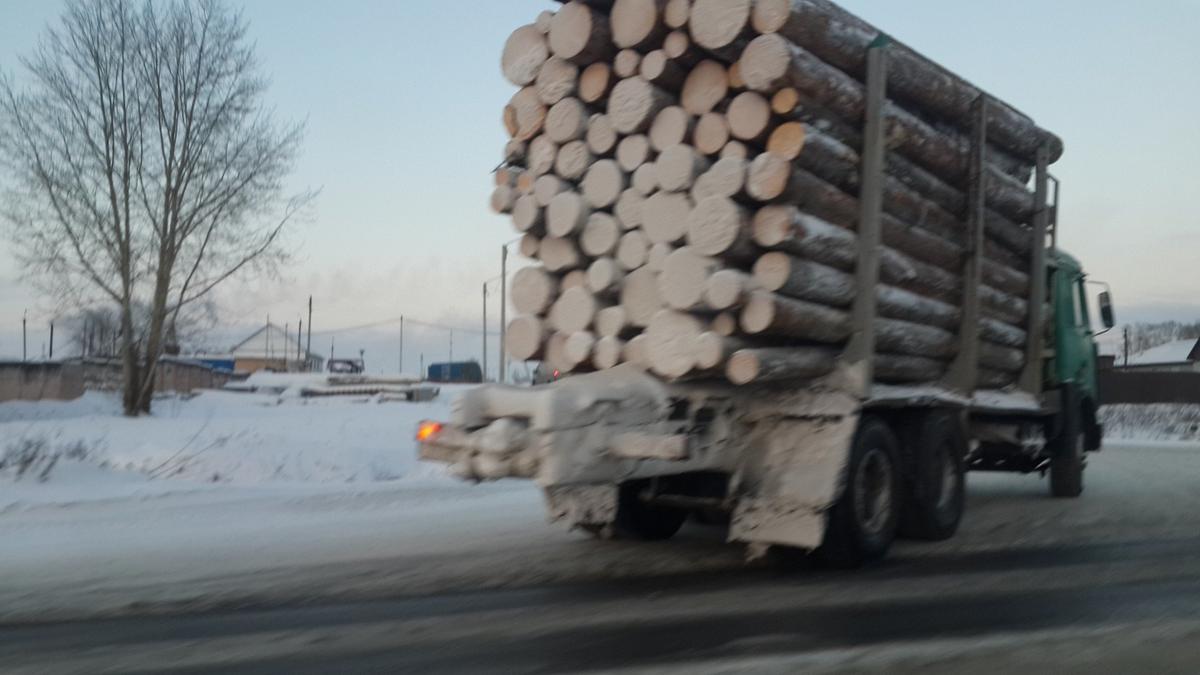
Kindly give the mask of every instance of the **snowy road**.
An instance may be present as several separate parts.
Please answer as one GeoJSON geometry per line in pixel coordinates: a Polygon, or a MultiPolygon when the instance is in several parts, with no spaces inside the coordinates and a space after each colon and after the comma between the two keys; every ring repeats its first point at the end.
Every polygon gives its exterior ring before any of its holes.
{"type": "MultiPolygon", "coordinates": [[[[13,672],[202,669],[236,672],[427,671],[549,672],[585,668],[674,667],[680,672],[824,669],[953,671],[969,668],[985,672],[1067,665],[1066,672],[1085,672],[1101,663],[1195,670],[1200,610],[1200,446],[1178,444],[1114,445],[1092,459],[1085,498],[1075,501],[1048,500],[1043,482],[1031,477],[973,475],[969,516],[959,538],[937,545],[902,543],[880,568],[849,574],[748,569],[715,534],[698,527],[669,545],[631,545],[597,542],[544,525],[536,494],[519,484],[460,488],[433,485],[420,503],[449,498],[454,508],[428,507],[438,522],[396,517],[409,498],[379,486],[335,498],[319,489],[285,502],[248,493],[244,499],[313,513],[322,541],[286,530],[244,541],[231,520],[227,539],[215,539],[204,529],[205,511],[164,500],[154,518],[182,518],[178,536],[123,578],[112,571],[132,562],[104,543],[105,513],[95,513],[95,533],[64,555],[89,560],[91,579],[70,578],[70,562],[0,566],[4,586],[0,606],[49,598],[63,610],[81,602],[116,610],[136,602],[142,609],[218,608],[168,617],[110,619],[0,629],[0,662],[13,672]],[[208,573],[186,584],[152,575],[166,559],[183,569],[206,568],[208,573]]],[[[280,523],[296,522],[295,513],[280,513],[280,523]]],[[[6,541],[22,534],[0,530],[6,541]]]]}

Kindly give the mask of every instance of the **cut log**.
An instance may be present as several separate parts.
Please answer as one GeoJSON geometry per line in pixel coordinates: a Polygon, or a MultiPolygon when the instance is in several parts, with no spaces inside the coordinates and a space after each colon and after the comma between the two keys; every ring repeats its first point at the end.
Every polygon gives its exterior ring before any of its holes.
{"type": "Polygon", "coordinates": [[[759,145],[766,140],[770,133],[772,124],[772,114],[769,101],[759,93],[746,91],[739,94],[732,100],[726,113],[732,136],[737,139],[752,144],[759,145]]]}
{"type": "Polygon", "coordinates": [[[739,49],[753,34],[750,24],[751,0],[695,0],[691,9],[689,27],[693,38],[700,45],[709,50],[721,50],[727,48],[739,49]]]}
{"type": "Polygon", "coordinates": [[[749,211],[729,198],[722,196],[711,196],[698,203],[687,215],[685,224],[687,244],[700,254],[733,258],[742,258],[754,255],[754,248],[751,242],[751,215],[749,211]]]}
{"type": "Polygon", "coordinates": [[[529,195],[533,194],[537,176],[531,170],[520,173],[516,180],[516,189],[519,195],[529,195]]]}
{"type": "Polygon", "coordinates": [[[555,172],[560,176],[573,182],[581,180],[588,167],[594,162],[595,158],[584,141],[580,140],[573,140],[561,146],[555,161],[555,172]]]}
{"type": "Polygon", "coordinates": [[[756,291],[742,310],[740,322],[742,330],[751,335],[768,335],[832,343],[842,342],[850,336],[850,320],[847,314],[819,304],[788,298],[765,291],[756,291]]]}
{"type": "Polygon", "coordinates": [[[580,247],[584,254],[593,258],[612,255],[616,251],[621,235],[621,228],[615,217],[605,212],[595,212],[590,215],[580,238],[580,247]]]}
{"type": "Polygon", "coordinates": [[[711,156],[718,155],[730,139],[730,132],[727,119],[724,114],[713,111],[702,114],[696,123],[693,135],[693,144],[699,152],[711,156]]]}
{"type": "Polygon", "coordinates": [[[586,67],[580,75],[578,87],[579,98],[588,104],[597,104],[607,98],[617,79],[614,74],[610,65],[603,62],[597,62],[586,67]]]}
{"type": "Polygon", "coordinates": [[[502,54],[501,63],[503,75],[513,84],[522,87],[534,82],[540,70],[551,54],[545,34],[534,25],[527,25],[519,28],[510,35],[506,41],[502,54]]]}
{"type": "Polygon", "coordinates": [[[494,180],[494,184],[497,188],[502,186],[507,187],[514,188],[519,177],[524,172],[520,168],[514,167],[505,167],[503,166],[496,169],[493,174],[494,180]]]}
{"type": "Polygon", "coordinates": [[[577,98],[567,97],[560,100],[549,109],[544,126],[546,135],[557,143],[563,144],[572,141],[583,139],[586,133],[590,115],[584,103],[577,98]]]}
{"type": "Polygon", "coordinates": [[[710,168],[712,164],[712,160],[700,153],[690,145],[680,143],[664,149],[656,161],[657,172],[660,185],[663,190],[669,192],[680,192],[689,190],[694,184],[697,178],[710,168]]]}
{"type": "Polygon", "coordinates": [[[663,12],[663,20],[666,26],[671,29],[682,29],[688,24],[691,6],[691,0],[668,0],[665,5],[663,12]]]}
{"type": "Polygon", "coordinates": [[[544,211],[537,203],[533,195],[523,195],[517,198],[512,209],[511,217],[515,229],[519,232],[536,234],[543,231],[544,223],[544,211]]]}
{"type": "Polygon", "coordinates": [[[544,135],[539,135],[530,142],[527,157],[527,168],[530,174],[536,177],[546,174],[552,171],[558,155],[559,149],[558,145],[544,135]]]}
{"type": "MultiPolygon", "coordinates": [[[[762,33],[778,33],[830,63],[860,78],[865,76],[867,48],[883,35],[880,31],[830,2],[818,0],[765,0],[754,3],[753,27],[762,33]]],[[[985,92],[902,44],[893,42],[889,47],[888,87],[895,96],[969,129],[973,116],[972,105],[985,92]]],[[[1008,149],[1032,162],[1039,148],[1047,146],[1051,162],[1058,161],[1063,151],[1061,139],[1039,127],[1028,117],[1003,102],[993,99],[989,108],[989,135],[1008,149]]]]}
{"type": "Polygon", "coordinates": [[[548,35],[551,29],[553,19],[555,12],[548,10],[544,10],[539,13],[535,21],[534,25],[539,31],[545,35],[548,35]]]}
{"type": "Polygon", "coordinates": [[[632,230],[625,233],[620,239],[617,250],[617,259],[626,270],[635,270],[644,266],[647,260],[650,243],[641,230],[632,230]]]}
{"type": "Polygon", "coordinates": [[[876,347],[878,351],[904,355],[921,356],[948,360],[957,352],[957,340],[954,334],[946,330],[902,320],[888,319],[877,319],[875,323],[876,347]]]}
{"type": "Polygon", "coordinates": [[[909,355],[877,354],[874,360],[874,369],[875,377],[878,381],[889,384],[917,383],[922,382],[933,382],[942,378],[946,370],[946,363],[938,360],[909,355]]]}
{"type": "Polygon", "coordinates": [[[641,53],[633,49],[623,49],[617,53],[613,63],[613,71],[616,76],[623,79],[635,76],[639,74],[641,63],[643,58],[641,53]]]}
{"type": "Polygon", "coordinates": [[[596,336],[588,331],[578,331],[569,336],[565,344],[563,354],[571,364],[573,369],[577,369],[579,365],[591,359],[596,341],[596,336]]]}
{"type": "Polygon", "coordinates": [[[626,342],[624,350],[622,354],[622,362],[630,364],[643,370],[649,370],[649,358],[646,352],[647,337],[643,334],[638,334],[626,342]]]}
{"type": "Polygon", "coordinates": [[[667,91],[679,91],[687,77],[687,72],[681,63],[670,58],[664,50],[659,49],[650,52],[642,60],[639,71],[642,78],[667,91]]]}
{"type": "Polygon", "coordinates": [[[646,338],[646,350],[652,371],[666,379],[677,379],[689,374],[696,368],[696,344],[705,327],[699,319],[687,313],[670,310],[661,310],[653,316],[645,332],[646,338]]]}
{"type": "Polygon", "coordinates": [[[549,325],[558,331],[569,334],[586,330],[591,326],[598,308],[594,295],[585,286],[577,286],[563,291],[550,308],[548,316],[549,325]]]}
{"type": "Polygon", "coordinates": [[[499,185],[493,190],[490,201],[490,206],[495,213],[502,214],[506,214],[511,213],[514,204],[516,200],[517,194],[514,188],[504,185],[499,185]]]}
{"type": "Polygon", "coordinates": [[[620,304],[625,309],[628,323],[633,326],[646,327],[655,314],[665,306],[658,294],[657,274],[643,268],[634,270],[627,275],[621,290],[620,304]]]}
{"type": "Polygon", "coordinates": [[[547,337],[545,345],[543,360],[553,369],[555,378],[564,373],[571,373],[576,365],[572,364],[565,354],[567,335],[559,332],[554,332],[547,337]]]}
{"type": "Polygon", "coordinates": [[[542,132],[549,109],[541,101],[534,87],[526,87],[516,92],[506,107],[504,113],[505,126],[514,140],[528,141],[542,132]]]}
{"type": "Polygon", "coordinates": [[[980,322],[980,334],[982,338],[1009,347],[1023,348],[1026,344],[1028,339],[1026,331],[1003,322],[985,317],[980,322]]]}
{"type": "Polygon", "coordinates": [[[592,213],[582,195],[572,191],[566,191],[555,195],[546,209],[546,228],[549,234],[555,237],[568,237],[582,231],[592,213]]]}
{"type": "Polygon", "coordinates": [[[597,334],[603,337],[623,337],[629,335],[632,327],[627,323],[626,311],[622,306],[617,305],[604,308],[597,313],[594,323],[597,334]]]}
{"type": "Polygon", "coordinates": [[[709,327],[710,331],[722,336],[728,337],[736,335],[738,331],[738,320],[736,315],[732,312],[722,312],[713,317],[709,327]]]}
{"type": "MultiPolygon", "coordinates": [[[[818,105],[828,108],[844,121],[852,125],[862,125],[865,112],[865,90],[862,84],[778,35],[764,35],[754,39],[746,49],[741,59],[742,73],[750,88],[763,93],[771,93],[782,87],[792,87],[818,105]]],[[[969,139],[963,133],[947,129],[937,130],[903,108],[889,103],[886,107],[887,133],[892,147],[951,182],[960,183],[968,177],[969,139]]],[[[1029,170],[1027,163],[994,149],[988,153],[988,161],[1007,173],[1021,180],[1028,180],[1029,170]]]]}
{"type": "Polygon", "coordinates": [[[777,126],[771,133],[767,142],[766,149],[770,153],[788,160],[794,160],[799,157],[804,147],[806,136],[806,124],[799,122],[787,122],[777,126]]]}
{"type": "Polygon", "coordinates": [[[719,160],[713,164],[711,168],[698,178],[691,192],[692,200],[698,204],[705,199],[711,197],[724,197],[732,199],[743,196],[747,178],[748,164],[746,160],[734,157],[727,157],[719,160]]]}
{"type": "Polygon", "coordinates": [[[631,230],[641,227],[643,220],[644,203],[646,198],[636,190],[631,188],[624,191],[618,201],[614,209],[615,214],[621,227],[626,230],[631,230]]]}
{"type": "Polygon", "coordinates": [[[645,50],[661,41],[666,32],[663,13],[666,0],[617,0],[613,5],[610,18],[612,31],[612,40],[618,47],[645,50]]]}
{"type": "Polygon", "coordinates": [[[537,178],[534,184],[532,193],[537,204],[543,207],[548,207],[555,196],[567,191],[571,190],[572,184],[555,175],[551,174],[547,174],[537,178]]]}
{"type": "Polygon", "coordinates": [[[1021,349],[1011,348],[985,341],[981,341],[979,347],[979,362],[981,366],[1005,373],[1017,373],[1025,366],[1025,354],[1021,349]]]}
{"type": "Polygon", "coordinates": [[[803,212],[796,206],[774,205],[762,208],[754,216],[752,227],[754,241],[763,248],[783,251],[846,271],[854,269],[857,264],[857,237],[855,233],[803,212]]]}
{"type": "Polygon", "coordinates": [[[584,262],[573,240],[559,237],[544,237],[541,242],[539,253],[540,258],[546,269],[552,272],[565,272],[582,267],[584,262]]]}
{"type": "Polygon", "coordinates": [[[594,345],[592,362],[593,366],[599,370],[605,370],[613,368],[619,364],[626,345],[624,341],[614,336],[603,336],[598,339],[594,345]]]}
{"type": "Polygon", "coordinates": [[[656,273],[660,273],[663,271],[667,257],[676,250],[672,245],[663,243],[655,243],[650,248],[647,255],[646,268],[656,273]]]}
{"type": "Polygon", "coordinates": [[[519,313],[525,315],[541,315],[547,310],[559,293],[559,284],[558,279],[543,268],[535,266],[521,268],[514,274],[511,284],[511,295],[513,307],[519,313]]]}
{"type": "Polygon", "coordinates": [[[880,317],[905,320],[935,326],[946,330],[957,331],[961,323],[961,314],[957,307],[894,287],[881,285],[876,288],[877,309],[880,317]]]}
{"type": "Polygon", "coordinates": [[[722,263],[716,259],[699,254],[687,245],[671,253],[664,262],[663,269],[658,278],[660,296],[667,306],[673,309],[685,311],[693,311],[706,309],[704,295],[708,279],[715,273],[722,269],[722,263]]]}
{"type": "Polygon", "coordinates": [[[595,157],[609,157],[614,154],[619,138],[607,115],[599,113],[593,115],[589,120],[587,133],[585,139],[589,149],[595,157]]]}
{"type": "Polygon", "coordinates": [[[856,285],[853,277],[834,268],[791,256],[781,252],[769,252],[760,257],[753,267],[754,280],[763,289],[791,297],[844,308],[852,304],[856,294],[856,285]]]}
{"type": "Polygon", "coordinates": [[[521,256],[530,259],[535,259],[539,253],[541,239],[535,235],[529,234],[525,234],[520,239],[518,245],[518,251],[521,256]]]}
{"type": "Polygon", "coordinates": [[[750,148],[745,144],[740,141],[732,140],[725,145],[720,154],[720,158],[732,157],[749,161],[750,156],[750,148]]]}
{"type": "Polygon", "coordinates": [[[820,377],[832,371],[837,355],[833,350],[815,347],[770,347],[739,350],[729,357],[725,376],[735,385],[809,379],[820,377]]]}
{"type": "Polygon", "coordinates": [[[722,64],[714,60],[703,60],[691,70],[684,83],[681,94],[681,104],[688,113],[697,117],[712,111],[726,98],[729,87],[727,70],[722,64]]]}
{"type": "Polygon", "coordinates": [[[587,288],[587,274],[585,270],[576,269],[568,272],[563,276],[560,282],[560,291],[565,291],[572,288],[587,288]]]}
{"type": "Polygon", "coordinates": [[[697,63],[697,51],[692,48],[692,41],[685,30],[676,30],[669,33],[664,40],[662,48],[668,57],[678,62],[685,67],[689,67],[697,63]]]}
{"type": "Polygon", "coordinates": [[[575,94],[579,83],[579,67],[574,63],[555,57],[550,57],[541,68],[537,76],[535,87],[540,99],[545,105],[552,106],[575,94]]]}
{"type": "Polygon", "coordinates": [[[523,361],[539,358],[543,353],[544,343],[546,339],[546,330],[542,321],[535,316],[518,316],[508,323],[506,332],[505,347],[509,356],[516,360],[523,361]]]}
{"type": "Polygon", "coordinates": [[[631,173],[651,159],[651,146],[648,136],[640,134],[635,134],[621,139],[617,146],[616,158],[621,168],[627,172],[631,173]]]}
{"type": "Polygon", "coordinates": [[[672,96],[640,77],[629,77],[617,83],[609,97],[608,112],[617,131],[627,135],[647,132],[657,113],[675,102],[672,96]]]}
{"type": "Polygon", "coordinates": [[[691,136],[694,123],[694,119],[680,106],[669,106],[661,111],[656,117],[650,129],[648,136],[652,148],[660,153],[673,146],[686,142],[691,136]]]}
{"type": "Polygon", "coordinates": [[[738,270],[730,269],[724,269],[716,272],[709,277],[705,284],[704,293],[704,302],[711,309],[719,311],[740,309],[749,300],[754,291],[759,289],[754,277],[738,270]]]}
{"type": "Polygon", "coordinates": [[[633,188],[639,193],[647,196],[652,194],[659,189],[659,183],[656,165],[652,162],[641,165],[633,172],[632,182],[633,188]]]}
{"type": "Polygon", "coordinates": [[[598,297],[612,296],[619,293],[625,274],[624,268],[616,259],[605,257],[595,259],[587,270],[587,287],[598,297]]]}
{"type": "Polygon", "coordinates": [[[594,162],[588,169],[581,185],[584,197],[591,206],[598,209],[608,208],[614,205],[621,194],[628,186],[629,177],[620,167],[616,161],[607,159],[594,162]]]}
{"type": "Polygon", "coordinates": [[[557,13],[552,22],[548,41],[551,52],[556,56],[585,66],[594,62],[607,60],[614,54],[608,18],[582,2],[567,2],[557,13]]]}
{"type": "Polygon", "coordinates": [[[506,143],[503,155],[504,162],[514,164],[523,164],[525,160],[529,143],[515,139],[511,139],[506,143]]]}
{"type": "MultiPolygon", "coordinates": [[[[683,193],[664,192],[660,191],[647,198],[643,206],[642,213],[643,218],[642,227],[649,242],[674,244],[682,241],[687,233],[688,218],[693,205],[689,196],[683,193]]],[[[660,164],[660,181],[662,174],[662,168],[660,164]]]]}
{"type": "Polygon", "coordinates": [[[701,334],[695,341],[695,366],[697,371],[706,372],[722,368],[737,351],[751,348],[751,344],[743,340],[727,337],[710,331],[701,334]]]}

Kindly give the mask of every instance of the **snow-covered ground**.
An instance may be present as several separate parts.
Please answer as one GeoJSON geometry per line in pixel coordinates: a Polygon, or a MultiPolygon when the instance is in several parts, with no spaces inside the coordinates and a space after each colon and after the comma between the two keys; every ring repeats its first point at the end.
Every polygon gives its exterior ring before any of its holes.
{"type": "Polygon", "coordinates": [[[1200,404],[1116,404],[1102,407],[1100,411],[1101,422],[1104,426],[1106,438],[1113,439],[1148,441],[1190,442],[1200,440],[1200,404]]]}

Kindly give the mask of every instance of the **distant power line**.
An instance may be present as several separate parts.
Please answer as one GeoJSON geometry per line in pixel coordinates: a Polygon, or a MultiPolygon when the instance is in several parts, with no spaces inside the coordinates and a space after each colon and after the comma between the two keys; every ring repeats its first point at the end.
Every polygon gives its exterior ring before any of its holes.
{"type": "MultiPolygon", "coordinates": [[[[402,317],[396,317],[363,324],[324,330],[313,330],[313,335],[332,335],[349,332],[400,324],[402,317]]],[[[482,335],[484,331],[479,328],[469,328],[419,320],[404,314],[403,319],[404,324],[438,329],[476,335],[482,335]]],[[[497,331],[488,331],[488,335],[496,335],[497,331]]]]}

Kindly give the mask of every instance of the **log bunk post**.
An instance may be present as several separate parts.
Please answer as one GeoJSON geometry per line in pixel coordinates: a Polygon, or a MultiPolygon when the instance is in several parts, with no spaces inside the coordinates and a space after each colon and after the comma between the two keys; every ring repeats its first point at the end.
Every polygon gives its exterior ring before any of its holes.
{"type": "Polygon", "coordinates": [[[875,352],[876,289],[879,279],[879,266],[882,243],[881,226],[885,161],[888,47],[890,39],[882,36],[869,47],[867,75],[867,101],[863,144],[859,224],[858,235],[860,242],[856,272],[857,293],[853,304],[851,318],[852,335],[842,356],[843,362],[848,365],[860,364],[863,389],[859,395],[868,396],[874,379],[873,367],[875,352]]]}
{"type": "Polygon", "coordinates": [[[1036,210],[1033,217],[1033,240],[1030,282],[1028,332],[1024,367],[1018,378],[1018,387],[1037,396],[1041,393],[1043,384],[1043,362],[1047,352],[1045,341],[1045,314],[1042,309],[1047,299],[1048,281],[1046,258],[1047,233],[1051,231],[1051,247],[1057,247],[1057,211],[1059,190],[1058,181],[1050,176],[1048,169],[1050,153],[1049,148],[1043,146],[1037,151],[1035,178],[1035,202],[1036,210]],[[1054,180],[1054,202],[1052,207],[1047,201],[1050,180],[1054,180]]]}
{"type": "MultiPolygon", "coordinates": [[[[988,122],[991,104],[986,94],[981,94],[974,102],[968,183],[967,237],[965,243],[963,274],[964,289],[958,352],[947,373],[945,380],[947,386],[969,396],[973,394],[979,379],[979,325],[981,317],[979,290],[983,261],[985,208],[986,210],[984,184],[987,158],[988,122]]],[[[1040,307],[1039,303],[1029,307],[1040,307]]]]}

